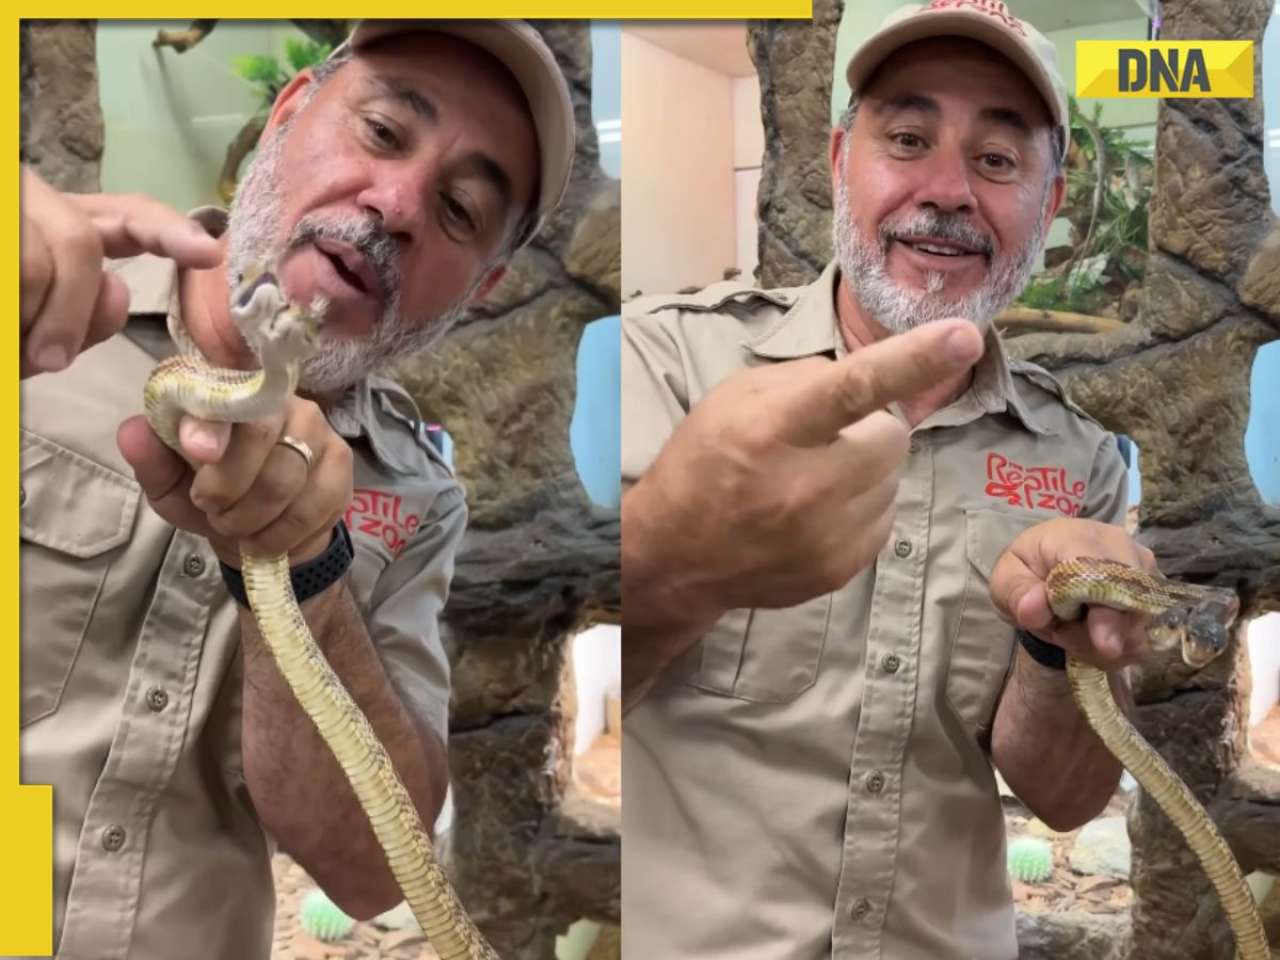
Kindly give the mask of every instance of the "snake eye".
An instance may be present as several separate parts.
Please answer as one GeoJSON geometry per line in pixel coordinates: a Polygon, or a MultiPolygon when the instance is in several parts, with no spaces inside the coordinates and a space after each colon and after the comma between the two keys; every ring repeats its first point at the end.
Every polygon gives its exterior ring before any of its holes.
{"type": "Polygon", "coordinates": [[[263,286],[267,285],[276,286],[277,282],[275,275],[268,271],[264,271],[251,282],[240,289],[237,296],[236,305],[241,308],[247,307],[255,292],[263,286]]]}

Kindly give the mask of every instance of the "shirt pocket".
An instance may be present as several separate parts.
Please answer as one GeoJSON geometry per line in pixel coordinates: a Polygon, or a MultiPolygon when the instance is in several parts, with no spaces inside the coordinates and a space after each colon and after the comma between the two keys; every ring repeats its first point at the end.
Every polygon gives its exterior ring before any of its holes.
{"type": "Polygon", "coordinates": [[[44,438],[22,430],[20,458],[21,725],[27,725],[55,712],[89,626],[110,564],[131,535],[141,493],[137,482],[44,438]]]}
{"type": "Polygon", "coordinates": [[[990,727],[998,697],[1012,657],[1016,629],[999,616],[990,595],[990,582],[994,563],[1019,534],[1048,518],[1033,515],[1021,516],[991,509],[973,509],[965,511],[965,576],[961,608],[952,634],[946,686],[947,700],[968,731],[975,736],[990,727]]]}
{"type": "Polygon", "coordinates": [[[731,611],[719,620],[702,638],[697,669],[690,681],[697,689],[756,702],[783,703],[792,701],[815,683],[829,625],[832,595],[827,594],[793,607],[782,609],[741,609],[731,611]]]}

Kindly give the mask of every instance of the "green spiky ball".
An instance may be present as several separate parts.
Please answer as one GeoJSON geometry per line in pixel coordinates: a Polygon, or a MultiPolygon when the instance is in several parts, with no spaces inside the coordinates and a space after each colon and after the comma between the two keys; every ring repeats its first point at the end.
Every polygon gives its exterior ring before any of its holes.
{"type": "Polygon", "coordinates": [[[1035,837],[1024,836],[1010,841],[1007,850],[1007,863],[1010,876],[1025,883],[1039,883],[1047,879],[1052,872],[1053,860],[1052,847],[1047,840],[1035,837]]]}
{"type": "Polygon", "coordinates": [[[348,936],[355,924],[355,920],[347,915],[327,897],[321,889],[313,889],[303,899],[300,911],[300,922],[306,933],[316,939],[325,942],[333,942],[348,936]]]}

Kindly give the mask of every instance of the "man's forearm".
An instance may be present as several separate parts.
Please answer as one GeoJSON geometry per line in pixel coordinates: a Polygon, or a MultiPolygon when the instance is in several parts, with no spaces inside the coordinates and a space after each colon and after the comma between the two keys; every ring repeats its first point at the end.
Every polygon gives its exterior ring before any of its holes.
{"type": "MultiPolygon", "coordinates": [[[[992,759],[1010,787],[1037,817],[1057,831],[1071,830],[1100,813],[1115,791],[1123,768],[1088,725],[1073,699],[1065,673],[1038,665],[1019,647],[1016,653],[1014,667],[997,710],[992,737],[992,759]]],[[[1125,714],[1132,714],[1132,699],[1122,670],[1108,674],[1112,691],[1125,714]]]]}
{"type": "MultiPolygon", "coordinates": [[[[245,656],[243,744],[245,778],[260,819],[281,845],[349,915],[368,918],[391,907],[402,899],[375,836],[343,773],[309,718],[297,703],[264,644],[250,613],[241,611],[245,656]]],[[[447,766],[444,746],[433,732],[420,732],[390,685],[345,582],[302,604],[308,624],[330,663],[364,713],[386,749],[429,831],[443,802],[447,785],[447,766]]]]}

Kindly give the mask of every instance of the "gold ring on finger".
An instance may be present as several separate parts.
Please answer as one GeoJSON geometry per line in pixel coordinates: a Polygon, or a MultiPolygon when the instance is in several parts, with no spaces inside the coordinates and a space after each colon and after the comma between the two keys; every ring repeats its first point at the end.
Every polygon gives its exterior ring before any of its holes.
{"type": "Polygon", "coordinates": [[[309,445],[304,441],[285,434],[277,441],[277,445],[282,445],[298,453],[303,459],[309,472],[313,465],[314,461],[314,455],[309,445]]]}

